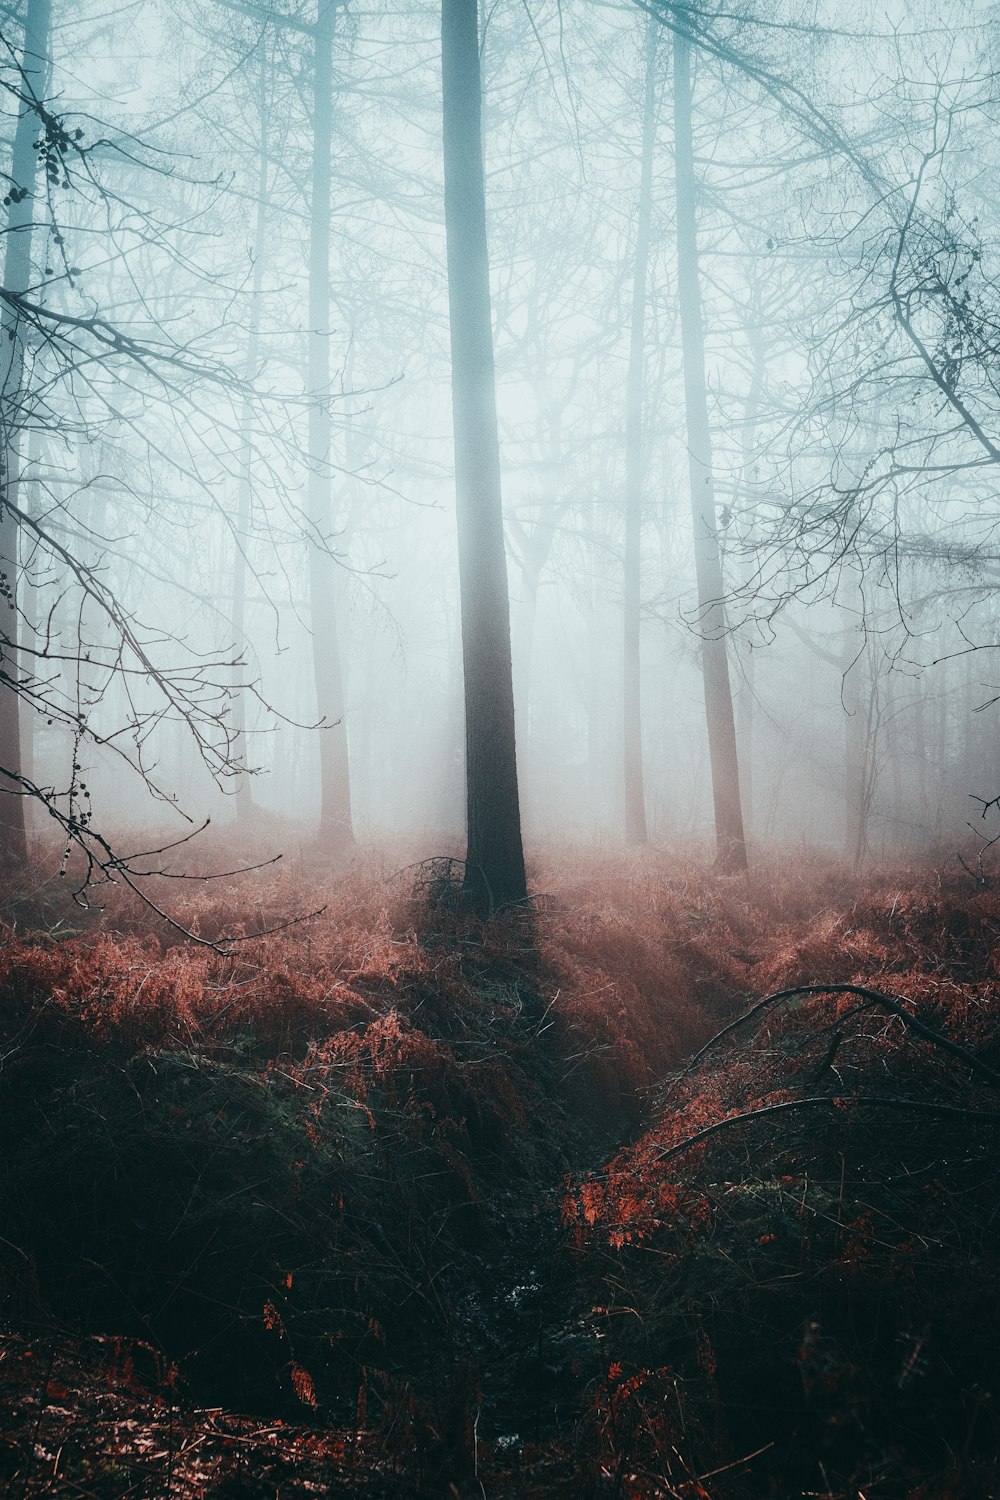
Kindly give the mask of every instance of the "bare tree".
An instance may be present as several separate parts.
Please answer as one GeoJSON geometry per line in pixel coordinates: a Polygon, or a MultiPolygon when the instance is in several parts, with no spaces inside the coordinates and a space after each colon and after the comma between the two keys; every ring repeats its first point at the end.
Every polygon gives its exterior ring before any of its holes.
{"type": "Polygon", "coordinates": [[[516,761],[508,583],[503,528],[481,133],[481,85],[477,0],[442,0],[442,50],[445,199],[466,734],[467,830],[465,889],[470,905],[483,914],[523,901],[527,893],[522,844],[516,761]]]}
{"type": "Polygon", "coordinates": [[[718,537],[711,440],[706,390],[704,342],[699,275],[691,85],[691,45],[686,35],[676,32],[674,38],[674,91],[678,282],[684,373],[685,404],[699,612],[698,626],[702,641],[702,664],[719,868],[729,873],[744,870],[747,863],[742,815],[733,703],[728,660],[725,591],[718,537]]]}
{"type": "MultiPolygon", "coordinates": [[[[253,482],[253,416],[250,392],[258,371],[263,294],[263,274],[267,218],[269,131],[269,105],[267,89],[269,59],[267,50],[261,37],[258,90],[259,144],[257,162],[250,317],[244,375],[247,390],[241,414],[241,452],[237,516],[233,544],[232,615],[234,640],[241,649],[246,641],[247,549],[250,537],[253,482]]],[[[236,811],[238,820],[244,822],[252,815],[253,803],[250,777],[247,770],[246,698],[240,682],[233,686],[233,732],[235,760],[245,768],[238,773],[236,787],[236,811]]]]}
{"type": "Polygon", "coordinates": [[[20,529],[16,505],[21,432],[26,323],[15,299],[27,293],[31,280],[32,237],[36,220],[35,179],[40,155],[36,144],[41,122],[39,111],[45,92],[51,9],[50,0],[27,0],[19,82],[20,104],[13,144],[10,181],[6,195],[7,214],[3,285],[7,294],[0,307],[0,583],[9,622],[0,652],[0,863],[16,866],[24,863],[27,854],[22,771],[18,649],[18,593],[20,529]]]}
{"type": "Polygon", "coordinates": [[[640,180],[632,291],[629,359],[626,392],[624,590],[623,611],[623,723],[625,838],[631,844],[646,844],[647,832],[643,771],[640,683],[641,563],[641,530],[644,470],[643,455],[643,408],[645,385],[645,320],[652,198],[652,173],[656,126],[655,66],[658,25],[652,16],[647,18],[644,57],[645,70],[640,180]]]}
{"type": "Polygon", "coordinates": [[[311,533],[309,559],[310,615],[313,638],[313,662],[317,707],[322,726],[320,744],[321,790],[320,837],[336,852],[353,841],[348,753],[336,597],[338,589],[337,566],[332,555],[332,508],[330,388],[330,226],[333,87],[331,63],[336,0],[319,0],[314,35],[313,78],[313,148],[310,208],[308,385],[312,399],[309,411],[309,468],[307,509],[311,533]]]}

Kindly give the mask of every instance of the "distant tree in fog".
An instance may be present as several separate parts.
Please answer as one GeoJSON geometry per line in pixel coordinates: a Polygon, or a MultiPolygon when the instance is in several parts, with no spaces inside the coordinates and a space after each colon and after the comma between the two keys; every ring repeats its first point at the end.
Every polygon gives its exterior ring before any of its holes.
{"type": "Polygon", "coordinates": [[[646,352],[645,337],[652,189],[653,156],[656,132],[656,68],[658,24],[648,16],[646,26],[640,178],[633,264],[629,358],[625,397],[625,520],[623,602],[623,744],[625,839],[632,844],[645,844],[648,838],[644,790],[640,683],[641,565],[641,523],[645,473],[643,433],[646,352]]]}
{"type": "Polygon", "coordinates": [[[4,299],[0,311],[0,532],[0,584],[6,609],[0,647],[0,857],[8,865],[24,864],[27,854],[21,732],[21,668],[18,657],[18,605],[22,546],[16,505],[24,407],[23,394],[26,327],[14,298],[25,296],[31,283],[31,248],[36,215],[35,182],[39,161],[37,141],[42,125],[41,105],[46,92],[51,0],[27,0],[21,61],[10,92],[18,107],[5,202],[7,206],[3,268],[4,299]]]}
{"type": "MultiPolygon", "coordinates": [[[[352,845],[354,837],[342,654],[337,605],[343,578],[335,556],[331,395],[331,249],[332,245],[331,186],[334,109],[333,54],[337,13],[347,9],[334,0],[318,0],[311,19],[250,0],[219,0],[226,8],[256,21],[267,32],[272,28],[304,43],[305,57],[299,64],[311,82],[307,100],[309,170],[306,196],[308,208],[308,320],[305,383],[308,396],[307,467],[304,524],[307,538],[309,615],[312,675],[319,729],[320,805],[319,839],[330,853],[339,854],[352,845]]],[[[258,96],[261,139],[257,177],[257,247],[248,349],[248,372],[256,361],[260,319],[261,222],[266,212],[267,172],[266,126],[269,107],[263,71],[258,96]]],[[[241,487],[241,509],[247,505],[248,480],[245,475],[241,487]]],[[[237,562],[236,583],[239,591],[241,571],[237,562]]]]}
{"type": "Polygon", "coordinates": [[[308,453],[309,461],[307,512],[311,533],[309,555],[310,609],[317,708],[321,723],[320,754],[321,786],[320,837],[337,853],[353,841],[350,780],[341,659],[336,607],[338,571],[332,555],[332,511],[330,385],[330,247],[331,151],[333,120],[332,50],[337,0],[318,0],[313,41],[312,158],[310,199],[308,388],[310,393],[308,453]]]}
{"type": "Polygon", "coordinates": [[[718,864],[727,874],[745,869],[747,862],[741,804],[736,735],[728,655],[728,631],[725,606],[726,593],[718,537],[711,440],[707,400],[696,215],[696,185],[692,132],[691,83],[691,43],[679,30],[674,35],[674,103],[678,284],[683,360],[686,422],[698,598],[697,628],[700,635],[718,864]]]}

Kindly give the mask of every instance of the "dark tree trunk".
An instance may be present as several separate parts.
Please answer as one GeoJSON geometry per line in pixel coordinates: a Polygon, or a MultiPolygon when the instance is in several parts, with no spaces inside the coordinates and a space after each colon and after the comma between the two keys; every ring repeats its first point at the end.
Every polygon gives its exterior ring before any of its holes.
{"type": "MultiPolygon", "coordinates": [[[[0,317],[0,571],[3,585],[3,623],[0,629],[0,863],[10,868],[25,865],[27,857],[24,798],[19,778],[23,773],[21,753],[20,698],[12,683],[18,681],[18,619],[19,525],[11,506],[17,504],[20,435],[22,420],[23,335],[16,310],[5,302],[0,317]]],[[[21,109],[15,131],[11,165],[12,186],[23,191],[18,201],[10,201],[7,216],[3,284],[7,292],[24,293],[30,285],[32,228],[35,217],[34,187],[38,154],[32,147],[41,129],[37,114],[28,104],[21,109]]],[[[50,0],[27,0],[21,92],[40,101],[44,95],[51,14],[50,0]]]]}
{"type": "Polygon", "coordinates": [[[526,899],[516,763],[509,601],[503,530],[481,135],[481,92],[477,0],[442,0],[443,124],[446,226],[466,733],[467,828],[466,895],[473,908],[485,914],[526,899]]]}
{"type": "Polygon", "coordinates": [[[682,341],[686,414],[703,676],[719,870],[729,873],[746,870],[747,862],[742,814],[733,703],[728,660],[724,586],[716,521],[711,442],[706,389],[704,343],[699,277],[691,98],[690,45],[684,36],[674,35],[675,164],[678,261],[678,291],[682,341]]]}
{"type": "Polygon", "coordinates": [[[623,753],[625,833],[627,843],[641,845],[648,840],[644,789],[640,690],[640,634],[641,612],[640,586],[642,498],[644,477],[642,420],[644,391],[646,286],[650,237],[652,168],[655,137],[655,56],[659,23],[651,16],[647,19],[645,55],[645,86],[638,211],[632,294],[630,352],[626,390],[624,599],[623,618],[623,753]]]}
{"type": "Polygon", "coordinates": [[[317,710],[324,726],[319,730],[321,793],[320,836],[334,854],[353,842],[348,751],[336,602],[338,567],[328,550],[332,540],[331,421],[328,405],[330,379],[330,196],[332,145],[332,52],[335,0],[319,0],[315,36],[312,181],[310,215],[308,384],[311,397],[308,431],[309,467],[307,505],[310,530],[309,561],[310,611],[317,710]]]}

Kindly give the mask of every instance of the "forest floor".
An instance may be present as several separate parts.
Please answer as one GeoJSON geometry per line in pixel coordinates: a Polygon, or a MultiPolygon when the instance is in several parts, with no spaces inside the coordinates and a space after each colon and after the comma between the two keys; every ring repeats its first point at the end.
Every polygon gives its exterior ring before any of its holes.
{"type": "Polygon", "coordinates": [[[456,913],[446,865],[389,876],[375,855],[325,878],[304,866],[149,886],[208,947],[182,939],[130,896],[83,916],[52,883],[8,893],[0,954],[0,1493],[12,1497],[407,1497],[823,1497],[834,1500],[982,1500],[1000,1494],[1000,1171],[1000,893],[955,866],[890,868],[855,877],[829,860],[767,855],[748,877],[719,878],[696,860],[652,853],[548,856],[533,868],[534,910],[481,926],[456,913]],[[322,914],[249,939],[246,935],[324,906],[322,914]]]}

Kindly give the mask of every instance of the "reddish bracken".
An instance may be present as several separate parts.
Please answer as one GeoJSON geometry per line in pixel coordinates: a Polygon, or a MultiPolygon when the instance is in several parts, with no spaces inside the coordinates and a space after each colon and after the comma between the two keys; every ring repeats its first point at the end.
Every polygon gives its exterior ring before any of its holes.
{"type": "MultiPolygon", "coordinates": [[[[787,860],[742,879],[653,853],[582,859],[568,852],[535,861],[535,909],[484,925],[411,896],[412,872],[391,880],[371,861],[320,887],[303,869],[149,887],[181,923],[215,946],[187,942],[120,892],[69,937],[64,912],[34,893],[0,946],[0,1087],[12,1129],[3,1165],[9,1218],[0,1252],[8,1321],[114,1335],[142,1359],[153,1335],[197,1393],[323,1421],[335,1461],[388,1493],[404,1469],[430,1495],[486,1480],[490,1494],[744,1497],[769,1494],[972,1496],[990,1461],[997,1298],[995,1143],[1000,896],[924,869],[873,872],[860,887],[836,864],[787,860]],[[760,997],[790,987],[851,984],[895,998],[903,1013],[856,993],[797,994],[765,1007],[698,1057],[697,1050],[760,997]]],[[[27,1465],[15,1476],[24,1497],[59,1492],[51,1471],[27,1465]]],[[[91,1400],[82,1377],[54,1381],[69,1406],[91,1400]]],[[[111,1369],[117,1392],[134,1385],[127,1352],[111,1369]]]]}

